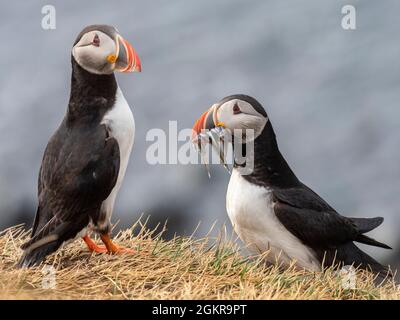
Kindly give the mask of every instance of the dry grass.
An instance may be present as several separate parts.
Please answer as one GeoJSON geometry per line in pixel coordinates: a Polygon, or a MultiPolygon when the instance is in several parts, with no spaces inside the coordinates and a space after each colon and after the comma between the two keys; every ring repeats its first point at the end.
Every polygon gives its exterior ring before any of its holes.
{"type": "Polygon", "coordinates": [[[214,239],[214,245],[210,245],[210,239],[176,238],[170,241],[163,241],[159,234],[149,231],[140,221],[130,229],[120,232],[115,238],[117,243],[137,250],[138,254],[113,256],[88,253],[83,241],[75,241],[49,257],[46,262],[55,268],[55,289],[43,289],[44,273],[43,265],[29,270],[16,270],[15,265],[21,253],[19,248],[28,235],[22,226],[13,227],[0,233],[0,299],[400,299],[400,289],[393,283],[387,283],[379,287],[374,287],[372,275],[361,271],[357,273],[356,289],[343,289],[341,277],[334,270],[328,270],[324,273],[310,273],[297,271],[292,268],[283,272],[276,267],[266,267],[259,258],[250,262],[240,254],[236,246],[231,243],[214,239]],[[137,236],[133,236],[135,227],[140,230],[137,236]]]}

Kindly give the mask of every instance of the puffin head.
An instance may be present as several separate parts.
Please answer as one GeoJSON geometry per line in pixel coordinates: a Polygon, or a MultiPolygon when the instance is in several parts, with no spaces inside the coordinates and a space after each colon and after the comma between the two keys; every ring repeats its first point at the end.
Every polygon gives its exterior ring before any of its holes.
{"type": "Polygon", "coordinates": [[[195,142],[203,131],[215,130],[217,128],[222,129],[234,137],[239,137],[247,142],[254,140],[262,133],[264,128],[268,121],[268,117],[266,112],[260,103],[255,99],[249,96],[241,94],[236,94],[224,98],[210,107],[207,111],[203,113],[193,126],[192,137],[192,141],[195,142]],[[251,136],[244,136],[245,131],[249,129],[254,132],[251,136]]]}
{"type": "Polygon", "coordinates": [[[141,66],[140,59],[133,48],[119,33],[113,26],[105,25],[90,25],[83,29],[78,36],[72,48],[72,55],[75,60],[82,68],[91,73],[96,74],[110,74],[115,71],[124,72],[141,72],[141,66]]]}

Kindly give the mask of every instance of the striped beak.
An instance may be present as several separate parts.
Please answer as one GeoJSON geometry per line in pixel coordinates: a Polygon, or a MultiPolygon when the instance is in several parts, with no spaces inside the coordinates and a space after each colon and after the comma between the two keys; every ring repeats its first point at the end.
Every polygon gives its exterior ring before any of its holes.
{"type": "MultiPolygon", "coordinates": [[[[205,112],[196,120],[194,125],[192,129],[192,133],[191,140],[197,150],[201,154],[203,154],[203,150],[206,145],[210,144],[216,150],[219,155],[220,161],[229,172],[230,171],[225,160],[225,138],[227,134],[231,135],[226,131],[224,123],[218,121],[217,112],[221,104],[215,104],[205,112]]],[[[208,166],[207,160],[203,159],[201,160],[205,165],[210,178],[210,172],[208,166]]]]}
{"type": "Polygon", "coordinates": [[[203,131],[211,130],[211,129],[215,128],[215,120],[214,122],[216,115],[217,105],[213,105],[213,106],[201,115],[196,121],[192,129],[192,142],[196,142],[198,138],[198,137],[202,132],[203,131]]]}
{"type": "Polygon", "coordinates": [[[115,62],[116,65],[115,70],[122,72],[141,72],[141,63],[139,58],[136,52],[133,48],[128,41],[127,41],[121,36],[117,34],[117,45],[118,51],[117,56],[109,57],[109,62],[115,62]],[[113,60],[115,61],[110,61],[113,60]]]}

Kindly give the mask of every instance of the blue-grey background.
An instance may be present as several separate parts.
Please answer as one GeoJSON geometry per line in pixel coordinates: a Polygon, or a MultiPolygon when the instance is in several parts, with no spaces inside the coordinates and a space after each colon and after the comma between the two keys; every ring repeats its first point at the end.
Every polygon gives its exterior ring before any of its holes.
{"type": "Polygon", "coordinates": [[[179,129],[190,128],[197,117],[209,106],[224,96],[234,93],[246,93],[254,96],[265,106],[276,131],[281,150],[299,177],[322,196],[342,214],[350,216],[385,216],[385,223],[370,235],[396,248],[392,251],[368,248],[374,255],[384,262],[399,263],[400,192],[400,105],[400,63],[399,21],[400,1],[301,1],[229,0],[222,1],[155,0],[147,1],[17,1],[0,4],[1,49],[0,54],[0,228],[20,222],[32,223],[36,202],[36,181],[42,155],[48,139],[63,117],[69,97],[70,73],[70,50],[75,37],[84,26],[95,23],[114,24],[124,37],[130,41],[141,58],[143,70],[142,74],[117,74],[118,81],[134,113],[137,129],[134,149],[126,177],[115,208],[114,220],[121,220],[120,226],[128,226],[142,214],[151,215],[151,224],[169,218],[170,233],[189,234],[201,220],[198,236],[204,234],[216,219],[218,224],[229,223],[225,210],[225,194],[229,177],[222,167],[213,167],[211,181],[202,166],[188,165],[150,166],[146,161],[145,152],[150,143],[145,140],[147,131],[152,128],[168,129],[168,120],[178,120],[179,129]],[[355,5],[357,12],[357,31],[344,31],[341,26],[341,7],[346,4],[355,5]],[[41,7],[50,3],[56,7],[56,30],[45,31],[41,27],[41,7]]]}

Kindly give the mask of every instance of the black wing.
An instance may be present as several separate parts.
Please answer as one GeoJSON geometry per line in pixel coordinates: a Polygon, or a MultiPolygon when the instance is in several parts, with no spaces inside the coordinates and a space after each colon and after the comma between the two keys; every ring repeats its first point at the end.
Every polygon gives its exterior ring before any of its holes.
{"type": "Polygon", "coordinates": [[[108,129],[104,124],[88,130],[80,131],[76,129],[70,132],[63,125],[49,142],[45,152],[39,176],[38,195],[39,202],[37,215],[35,219],[33,234],[37,232],[57,214],[58,219],[65,220],[74,219],[73,215],[80,215],[80,209],[89,209],[99,206],[109,195],[116,183],[119,171],[120,161],[119,149],[117,141],[109,136],[108,129]],[[52,212],[58,209],[63,209],[63,212],[52,212]]]}
{"type": "Polygon", "coordinates": [[[305,244],[311,247],[316,247],[324,249],[335,248],[350,241],[356,241],[385,248],[389,247],[374,240],[362,234],[362,233],[370,230],[379,225],[383,220],[382,218],[360,219],[343,217],[339,214],[320,197],[314,192],[303,184],[302,186],[294,188],[273,190],[273,196],[275,203],[274,210],[276,215],[282,224],[305,244]]]}
{"type": "MultiPolygon", "coordinates": [[[[73,237],[87,225],[90,218],[96,219],[102,203],[109,195],[116,183],[119,171],[120,159],[118,143],[115,139],[110,137],[106,126],[102,125],[95,128],[78,130],[68,130],[63,123],[49,142],[44,155],[39,175],[38,186],[38,195],[39,203],[33,227],[32,238],[21,247],[24,249],[37,248],[38,244],[49,251],[54,251],[63,242],[73,237]]],[[[25,260],[24,266],[31,264],[25,260]]],[[[43,249],[41,253],[47,251],[43,249]]]]}

